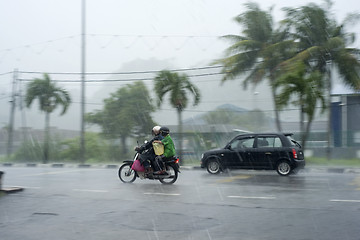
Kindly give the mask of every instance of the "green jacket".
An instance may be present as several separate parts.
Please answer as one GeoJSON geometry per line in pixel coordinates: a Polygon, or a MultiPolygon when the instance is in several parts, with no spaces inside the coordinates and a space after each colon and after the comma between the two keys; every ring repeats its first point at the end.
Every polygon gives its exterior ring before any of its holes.
{"type": "Polygon", "coordinates": [[[163,156],[168,158],[169,157],[175,156],[176,152],[175,154],[175,147],[172,139],[168,133],[167,137],[166,135],[162,141],[163,145],[164,143],[164,152],[163,156]]]}

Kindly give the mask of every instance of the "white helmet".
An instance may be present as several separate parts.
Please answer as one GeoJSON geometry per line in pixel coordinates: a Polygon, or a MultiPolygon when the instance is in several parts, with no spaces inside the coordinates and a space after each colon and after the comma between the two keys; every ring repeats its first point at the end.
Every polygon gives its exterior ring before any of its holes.
{"type": "Polygon", "coordinates": [[[152,134],[157,135],[160,133],[160,128],[162,127],[158,126],[154,126],[152,130],[152,134]]]}

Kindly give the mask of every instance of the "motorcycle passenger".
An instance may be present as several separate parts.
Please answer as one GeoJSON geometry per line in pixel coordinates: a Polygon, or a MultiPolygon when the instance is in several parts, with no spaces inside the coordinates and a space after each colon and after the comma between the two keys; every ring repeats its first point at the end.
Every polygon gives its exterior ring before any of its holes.
{"type": "Polygon", "coordinates": [[[141,153],[140,156],[140,161],[143,166],[144,166],[145,170],[147,173],[151,171],[151,167],[152,167],[154,171],[159,171],[161,168],[155,160],[156,155],[155,154],[153,147],[153,142],[156,141],[161,141],[163,138],[160,132],[161,127],[159,126],[154,126],[152,130],[153,139],[152,139],[146,143],[139,147],[135,147],[135,151],[141,153]],[[149,150],[143,153],[142,152],[146,150],[149,150]]]}
{"type": "MultiPolygon", "coordinates": [[[[164,138],[160,141],[156,140],[155,142],[161,142],[164,146],[164,151],[163,155],[159,156],[156,157],[155,160],[157,163],[157,165],[159,165],[163,166],[162,161],[165,161],[175,156],[176,152],[175,151],[175,146],[172,139],[169,134],[170,132],[169,128],[165,127],[161,127],[160,130],[160,135],[164,138]]],[[[165,170],[161,169],[160,170],[154,173],[155,174],[166,174],[165,170]]]]}

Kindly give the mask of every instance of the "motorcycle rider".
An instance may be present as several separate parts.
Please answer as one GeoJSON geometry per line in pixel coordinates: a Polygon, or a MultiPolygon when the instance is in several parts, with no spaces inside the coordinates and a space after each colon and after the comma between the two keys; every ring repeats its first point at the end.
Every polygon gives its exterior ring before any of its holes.
{"type": "MultiPolygon", "coordinates": [[[[160,135],[164,138],[161,140],[156,140],[153,142],[162,143],[164,146],[164,151],[163,155],[157,156],[155,159],[156,165],[158,165],[163,166],[162,161],[166,160],[175,156],[176,152],[175,151],[175,146],[172,139],[169,134],[170,132],[169,128],[165,127],[161,127],[160,130],[160,135]]],[[[166,174],[165,170],[161,169],[158,171],[153,173],[156,174],[166,174]]]]}
{"type": "Polygon", "coordinates": [[[139,147],[135,147],[135,151],[136,151],[142,154],[140,154],[140,161],[143,166],[144,166],[145,170],[147,173],[151,171],[151,165],[153,169],[155,173],[155,171],[159,171],[161,168],[155,160],[156,155],[155,154],[153,147],[153,142],[156,141],[161,141],[163,138],[160,132],[161,127],[159,126],[154,126],[152,130],[153,139],[152,139],[146,143],[139,147]],[[141,152],[146,151],[144,150],[149,150],[144,153],[141,152]]]}

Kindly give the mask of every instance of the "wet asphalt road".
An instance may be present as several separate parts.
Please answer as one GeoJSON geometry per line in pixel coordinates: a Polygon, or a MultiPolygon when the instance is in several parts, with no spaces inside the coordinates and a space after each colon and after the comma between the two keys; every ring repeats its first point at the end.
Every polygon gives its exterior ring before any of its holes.
{"type": "Polygon", "coordinates": [[[175,184],[168,186],[156,181],[137,179],[133,184],[124,184],[117,178],[117,169],[93,168],[88,169],[74,168],[36,168],[4,167],[0,170],[5,171],[4,185],[21,186],[26,188],[21,192],[0,196],[0,240],[28,240],[101,239],[192,239],[196,240],[235,239],[249,240],[260,239],[290,239],[294,240],[301,239],[360,239],[360,174],[318,173],[303,172],[287,177],[281,177],[271,171],[234,171],[218,175],[211,175],[201,170],[183,170],[175,184]]]}

